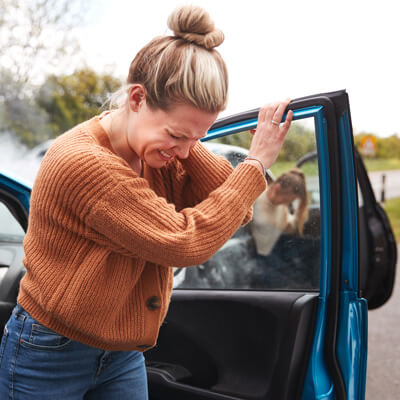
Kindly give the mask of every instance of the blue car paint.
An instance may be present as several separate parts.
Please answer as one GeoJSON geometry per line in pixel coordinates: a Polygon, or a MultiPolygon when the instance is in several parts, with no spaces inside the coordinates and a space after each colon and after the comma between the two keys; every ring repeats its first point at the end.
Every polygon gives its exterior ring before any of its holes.
{"type": "MultiPolygon", "coordinates": [[[[326,325],[327,299],[329,294],[331,263],[331,224],[330,183],[329,158],[327,135],[327,125],[322,106],[315,106],[293,111],[293,120],[297,120],[307,118],[314,118],[318,151],[320,155],[318,159],[319,167],[319,175],[321,210],[321,257],[320,280],[320,292],[318,304],[317,315],[313,344],[302,396],[302,400],[321,399],[334,399],[334,387],[324,359],[324,352],[326,325]]],[[[201,140],[205,141],[225,136],[246,130],[257,128],[257,119],[250,119],[245,121],[229,125],[209,131],[206,137],[201,140]]]]}
{"type": "Polygon", "coordinates": [[[358,297],[359,283],[358,253],[357,188],[355,175],[354,160],[352,152],[352,135],[349,115],[346,111],[339,121],[338,127],[340,154],[341,197],[343,214],[342,219],[342,243],[340,309],[338,325],[337,346],[336,352],[349,399],[364,400],[365,396],[368,330],[367,301],[358,297]]]}
{"type": "Polygon", "coordinates": [[[329,157],[327,121],[324,116],[323,107],[315,107],[314,117],[317,147],[319,155],[318,160],[320,193],[321,211],[321,256],[320,279],[320,291],[313,345],[311,353],[302,395],[302,400],[309,400],[313,399],[326,400],[334,399],[334,386],[325,362],[324,355],[327,312],[327,299],[329,295],[332,253],[331,240],[332,220],[330,196],[330,178],[329,157]]]}
{"type": "Polygon", "coordinates": [[[0,172],[0,189],[1,189],[15,196],[25,209],[28,214],[29,212],[29,205],[30,201],[31,187],[27,184],[23,182],[10,177],[4,173],[0,172]]]}

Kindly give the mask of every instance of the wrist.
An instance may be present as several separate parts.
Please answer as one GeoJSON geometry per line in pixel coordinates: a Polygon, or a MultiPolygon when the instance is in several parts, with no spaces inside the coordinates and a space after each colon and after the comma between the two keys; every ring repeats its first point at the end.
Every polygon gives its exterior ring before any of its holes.
{"type": "Polygon", "coordinates": [[[257,157],[247,156],[244,160],[244,162],[254,165],[258,168],[265,178],[267,171],[267,170],[265,167],[264,163],[259,159],[257,157]]]}

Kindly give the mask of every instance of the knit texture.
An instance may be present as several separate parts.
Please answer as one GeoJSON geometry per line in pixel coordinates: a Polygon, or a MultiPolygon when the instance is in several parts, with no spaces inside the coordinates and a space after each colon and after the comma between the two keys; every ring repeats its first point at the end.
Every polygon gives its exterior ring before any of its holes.
{"type": "Polygon", "coordinates": [[[162,169],[154,169],[144,164],[143,177],[139,177],[122,158],[115,154],[97,116],[57,138],[44,157],[32,191],[28,230],[24,241],[26,274],[22,280],[18,302],[38,321],[61,334],[91,346],[107,350],[145,350],[155,345],[160,326],[167,312],[172,289],[173,266],[184,267],[203,263],[217,251],[234,233],[240,225],[250,220],[252,204],[265,188],[265,180],[257,167],[242,162],[234,171],[226,160],[211,153],[200,142],[195,146],[186,160],[173,159],[162,169]]]}

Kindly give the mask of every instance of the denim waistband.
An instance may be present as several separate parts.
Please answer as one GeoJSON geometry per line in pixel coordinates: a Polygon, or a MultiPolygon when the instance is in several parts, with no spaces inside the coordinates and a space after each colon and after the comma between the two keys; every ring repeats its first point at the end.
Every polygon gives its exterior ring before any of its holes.
{"type": "Polygon", "coordinates": [[[17,304],[14,308],[12,312],[12,313],[16,319],[22,316],[25,317],[31,317],[31,316],[27,311],[22,308],[22,306],[17,303],[17,304]]]}

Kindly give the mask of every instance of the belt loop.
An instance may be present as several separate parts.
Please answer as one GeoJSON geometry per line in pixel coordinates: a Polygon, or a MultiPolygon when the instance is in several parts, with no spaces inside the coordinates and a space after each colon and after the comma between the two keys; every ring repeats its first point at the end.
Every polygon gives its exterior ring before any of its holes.
{"type": "Polygon", "coordinates": [[[14,308],[13,312],[12,313],[16,319],[22,319],[24,322],[27,316],[27,312],[17,303],[17,304],[14,308]]]}

